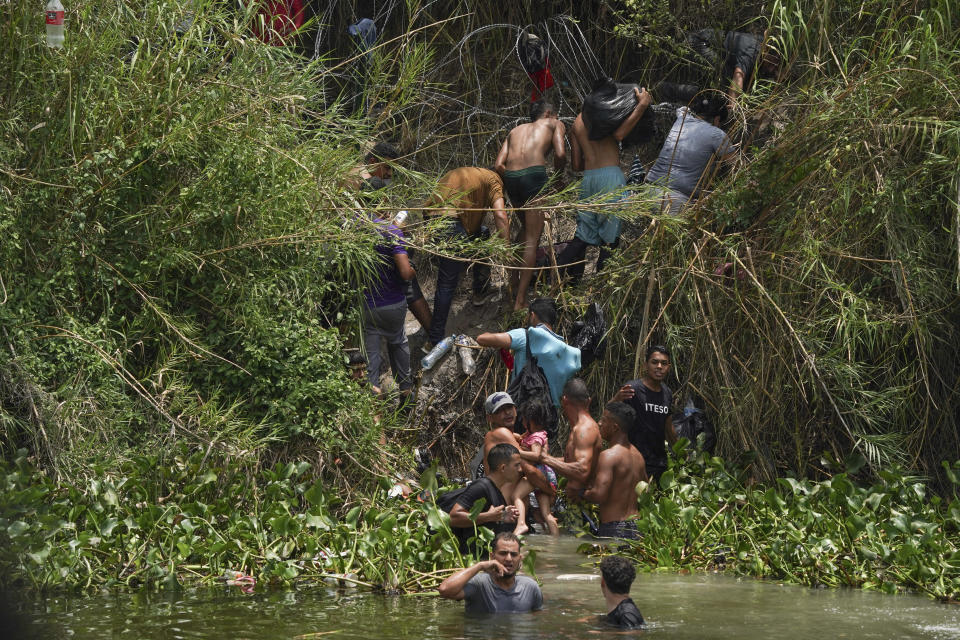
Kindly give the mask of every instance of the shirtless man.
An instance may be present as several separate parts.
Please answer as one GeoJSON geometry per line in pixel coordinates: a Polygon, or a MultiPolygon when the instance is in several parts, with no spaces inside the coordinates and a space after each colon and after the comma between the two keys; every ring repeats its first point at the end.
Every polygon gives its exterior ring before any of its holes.
{"type": "MultiPolygon", "coordinates": [[[[510,395],[505,392],[496,392],[487,397],[485,404],[485,409],[490,430],[484,435],[483,456],[483,470],[489,469],[488,456],[492,448],[500,444],[518,445],[513,429],[517,414],[516,408],[510,395]]],[[[555,491],[541,471],[532,464],[526,461],[522,461],[522,475],[537,489],[546,491],[549,495],[554,495],[555,491]]],[[[512,496],[517,485],[511,484],[503,489],[505,496],[512,496]]]]}
{"type": "Polygon", "coordinates": [[[540,455],[535,455],[529,451],[520,451],[521,458],[528,463],[549,465],[558,475],[564,476],[567,480],[565,491],[568,501],[573,503],[581,501],[585,488],[592,482],[602,443],[599,427],[589,413],[591,398],[585,383],[581,378],[572,378],[564,386],[561,398],[561,407],[564,415],[571,426],[563,458],[552,457],[541,450],[540,455]]]}
{"type": "MultiPolygon", "coordinates": [[[[531,105],[530,112],[531,122],[513,128],[504,142],[496,160],[494,168],[503,178],[504,185],[513,207],[519,209],[525,207],[528,201],[539,194],[547,182],[546,157],[553,150],[555,172],[561,172],[566,164],[565,137],[565,126],[557,117],[555,107],[551,103],[541,99],[531,105]]],[[[536,262],[536,253],[544,223],[544,214],[542,210],[517,211],[523,232],[523,269],[511,275],[511,285],[516,291],[514,311],[523,309],[527,306],[526,296],[536,262]]]]}
{"type": "Polygon", "coordinates": [[[622,402],[612,402],[607,404],[600,421],[600,433],[610,445],[600,455],[592,484],[583,495],[585,500],[599,504],[601,522],[598,533],[598,537],[611,537],[636,540],[639,536],[634,518],[637,513],[637,497],[635,489],[638,482],[647,480],[643,456],[629,441],[627,431],[634,421],[635,413],[632,408],[622,402]]]}
{"type": "MultiPolygon", "coordinates": [[[[619,144],[634,128],[652,101],[651,95],[644,89],[633,88],[637,103],[631,113],[610,136],[599,140],[591,140],[582,113],[578,115],[572,127],[571,143],[572,167],[574,171],[584,171],[580,192],[580,201],[590,199],[599,194],[617,191],[626,185],[626,180],[619,164],[619,144]]],[[[564,270],[575,282],[583,275],[586,250],[589,245],[602,247],[597,263],[597,270],[601,269],[609,253],[608,247],[616,244],[620,235],[621,220],[613,214],[580,210],[577,215],[577,228],[574,239],[570,242],[558,258],[558,265],[572,265],[564,270]]]]}

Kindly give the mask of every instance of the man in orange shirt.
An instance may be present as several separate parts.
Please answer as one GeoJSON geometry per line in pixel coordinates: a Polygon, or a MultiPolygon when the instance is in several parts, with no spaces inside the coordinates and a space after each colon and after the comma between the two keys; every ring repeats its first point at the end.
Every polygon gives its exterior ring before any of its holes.
{"type": "MultiPolygon", "coordinates": [[[[460,167],[449,172],[441,178],[437,191],[424,208],[433,215],[457,216],[451,221],[449,233],[452,238],[475,239],[485,239],[490,237],[489,230],[482,225],[483,217],[488,210],[492,211],[498,232],[504,240],[509,240],[509,222],[506,214],[502,180],[496,172],[478,167],[460,167]]],[[[446,323],[457,286],[469,261],[442,256],[438,260],[437,282],[431,323],[426,348],[430,348],[445,337],[446,323]]],[[[473,273],[473,306],[482,306],[492,291],[489,266],[474,262],[473,273]]]]}

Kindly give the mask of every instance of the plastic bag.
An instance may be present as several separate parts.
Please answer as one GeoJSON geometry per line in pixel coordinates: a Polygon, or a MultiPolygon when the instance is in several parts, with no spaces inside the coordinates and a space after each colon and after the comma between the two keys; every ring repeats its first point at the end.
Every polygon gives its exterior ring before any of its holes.
{"type": "Polygon", "coordinates": [[[606,332],[606,324],[600,305],[595,302],[588,309],[583,319],[574,324],[570,345],[581,350],[581,366],[584,367],[603,355],[605,348],[604,336],[606,332]]]}
{"type": "Polygon", "coordinates": [[[699,449],[712,454],[716,444],[716,435],[714,427],[707,415],[700,408],[694,408],[691,413],[684,412],[673,415],[673,424],[677,438],[687,438],[694,449],[699,449]]]}
{"type": "MultiPolygon", "coordinates": [[[[601,78],[594,83],[593,89],[584,100],[582,115],[590,140],[600,140],[612,135],[621,124],[630,116],[637,104],[634,88],[640,88],[634,84],[619,84],[608,78],[601,78]]],[[[623,139],[626,144],[642,144],[652,139],[654,132],[653,114],[647,108],[632,131],[623,139]]]]}

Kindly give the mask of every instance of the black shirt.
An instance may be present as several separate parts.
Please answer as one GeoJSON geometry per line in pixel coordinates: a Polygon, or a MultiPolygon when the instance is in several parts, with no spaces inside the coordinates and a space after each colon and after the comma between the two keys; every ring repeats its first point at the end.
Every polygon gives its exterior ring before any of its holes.
{"type": "Polygon", "coordinates": [[[641,613],[630,597],[620,602],[614,610],[607,614],[606,620],[611,624],[621,628],[630,629],[638,628],[645,624],[641,613]]]}
{"type": "MultiPolygon", "coordinates": [[[[455,503],[459,505],[469,512],[473,509],[476,502],[481,500],[485,503],[480,512],[487,511],[491,508],[507,504],[504,497],[493,481],[485,477],[471,483],[457,499],[455,503]]],[[[503,523],[492,522],[479,525],[490,528],[495,533],[506,531],[514,531],[515,523],[501,522],[503,523]]],[[[466,528],[453,528],[454,532],[460,537],[462,542],[473,535],[473,526],[466,528]]]]}
{"type": "Polygon", "coordinates": [[[628,439],[642,454],[647,467],[666,467],[667,461],[665,442],[665,421],[671,417],[670,410],[672,403],[672,391],[662,383],[660,392],[654,392],[639,380],[633,380],[627,383],[634,389],[634,397],[624,401],[636,411],[636,417],[634,423],[628,432],[628,439]]]}

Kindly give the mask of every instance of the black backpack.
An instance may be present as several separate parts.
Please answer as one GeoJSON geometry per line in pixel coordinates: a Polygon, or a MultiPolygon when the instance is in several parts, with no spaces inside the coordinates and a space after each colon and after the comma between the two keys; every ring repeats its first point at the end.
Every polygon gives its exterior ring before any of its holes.
{"type": "MultiPolygon", "coordinates": [[[[559,417],[556,408],[553,403],[548,383],[545,375],[531,352],[530,343],[530,331],[526,329],[526,362],[524,367],[520,372],[515,371],[506,393],[508,393],[518,408],[533,398],[541,398],[549,408],[548,423],[544,425],[549,441],[554,442],[558,434],[559,417]]],[[[524,429],[519,418],[514,427],[514,432],[523,433],[524,429]]]]}

